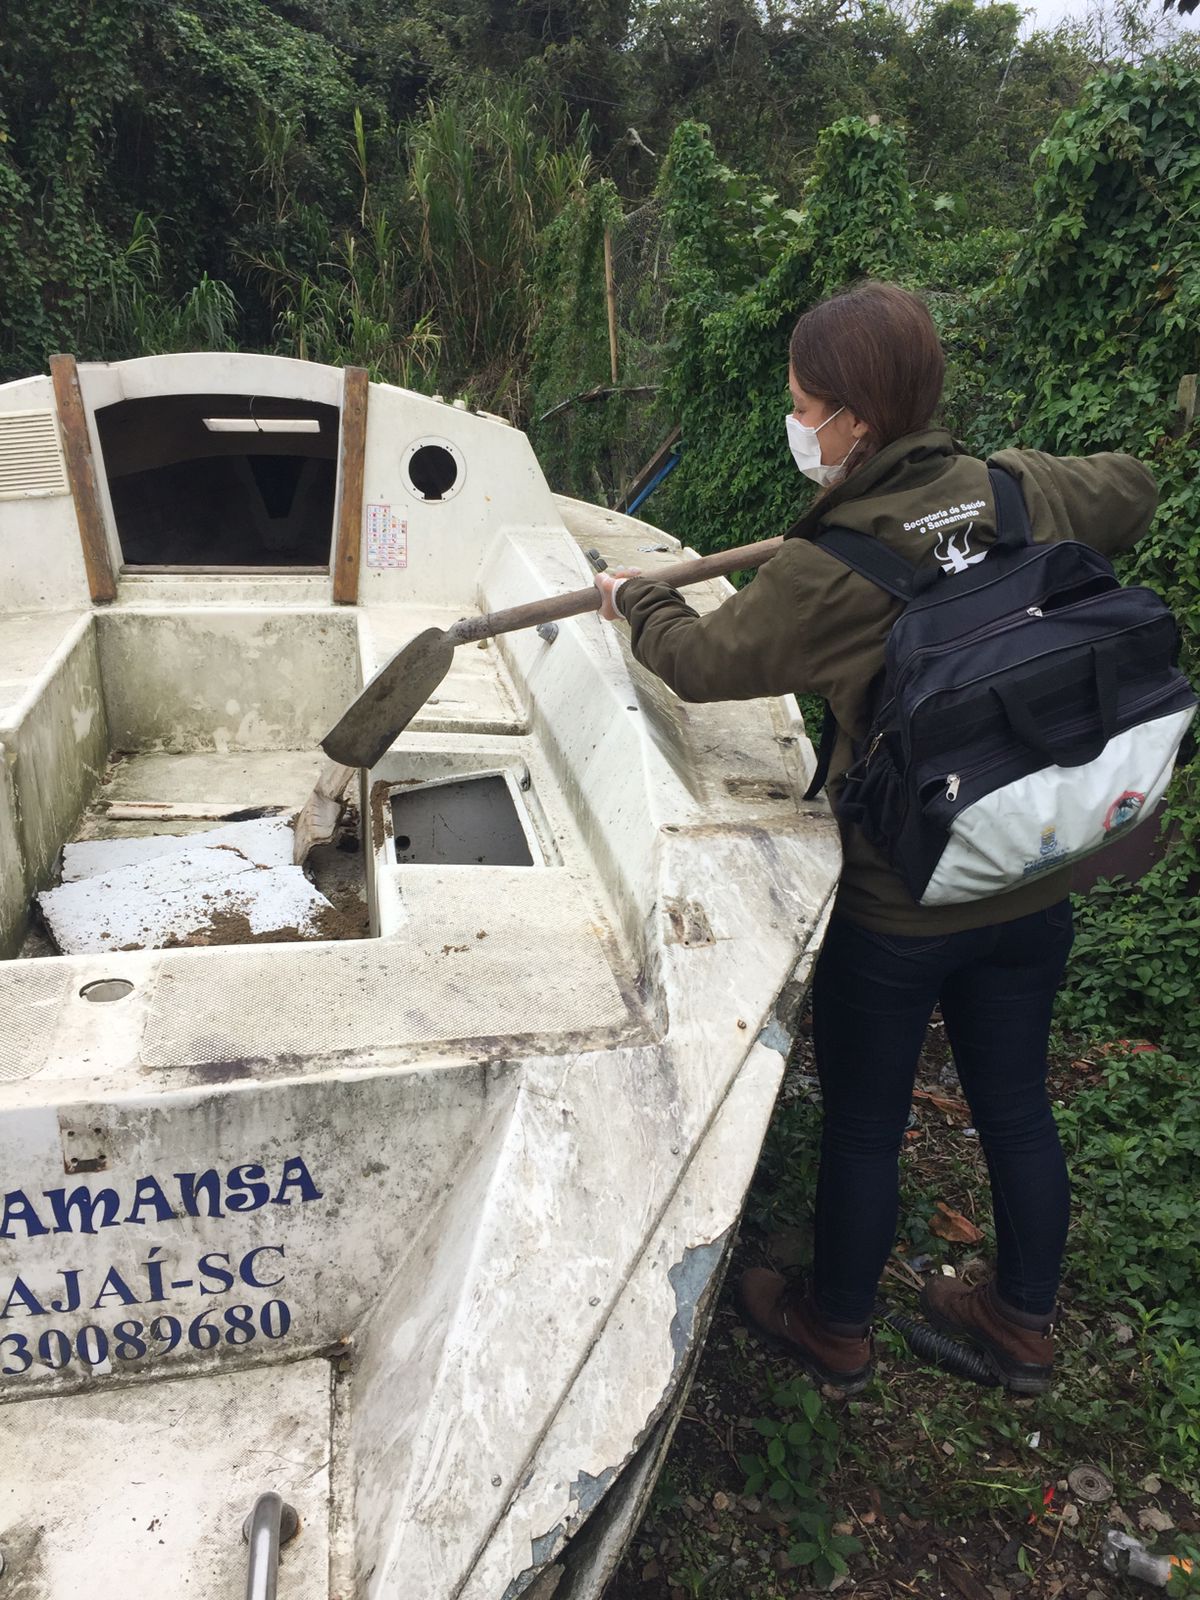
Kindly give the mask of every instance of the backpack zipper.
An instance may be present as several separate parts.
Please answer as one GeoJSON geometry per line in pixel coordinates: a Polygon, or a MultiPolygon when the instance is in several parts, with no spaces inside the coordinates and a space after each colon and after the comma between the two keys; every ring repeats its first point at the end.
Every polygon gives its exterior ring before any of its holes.
{"type": "Polygon", "coordinates": [[[907,681],[924,661],[948,653],[975,645],[1031,623],[1042,616],[1040,609],[1026,607],[1019,612],[1010,613],[983,626],[973,632],[939,644],[920,647],[908,654],[900,675],[896,680],[895,695],[899,695],[907,681]]]}
{"type": "MultiPolygon", "coordinates": [[[[1011,613],[976,632],[939,645],[923,647],[911,653],[888,701],[879,709],[878,720],[885,720],[885,713],[891,713],[914,664],[918,664],[924,659],[963,647],[966,643],[975,643],[987,637],[991,637],[1010,628],[1021,626],[1027,617],[1042,617],[1041,608],[1029,607],[1018,613],[1011,613]]],[[[886,729],[881,729],[874,738],[863,760],[864,774],[886,729]]],[[[964,688],[984,680],[981,676],[955,688],[964,688]]],[[[912,708],[913,712],[931,696],[927,694],[912,708]]],[[[951,784],[955,775],[948,775],[946,781],[951,784]]],[[[947,796],[953,801],[957,793],[947,796]]],[[[1030,660],[1041,658],[1033,655],[1030,660]]],[[[947,692],[939,690],[932,693],[947,692]]]]}
{"type": "MultiPolygon", "coordinates": [[[[891,717],[910,668],[922,659],[960,648],[966,640],[960,639],[939,645],[926,647],[912,653],[906,663],[905,671],[888,701],[880,709],[877,719],[885,721],[891,717]]],[[[910,722],[920,708],[937,695],[969,689],[987,681],[995,673],[985,673],[959,684],[934,690],[918,699],[908,712],[910,722]]],[[[1013,613],[988,628],[987,637],[1022,625],[1026,615],[1042,615],[1040,608],[1027,608],[1022,613],[1013,613]]],[[[1077,650],[1078,643],[1035,653],[1025,659],[1025,665],[1077,650]]],[[[1109,638],[1120,638],[1154,624],[1155,619],[1143,619],[1111,634],[1109,638]]],[[[886,730],[886,725],[875,735],[863,760],[864,774],[886,730]]],[[[1079,606],[1110,598],[1116,589],[1080,602],[1079,606]]],[[[959,775],[947,774],[946,781],[948,789],[959,775]]],[[[954,794],[946,797],[951,800],[957,797],[957,787],[954,794]]],[[[1064,612],[1075,611],[1077,607],[1067,607],[1064,612]]],[[[971,642],[986,635],[971,636],[971,642]]],[[[1140,702],[1132,709],[1140,709],[1140,702]]]]}
{"type": "MultiPolygon", "coordinates": [[[[1003,766],[1013,758],[1002,753],[961,773],[947,773],[943,780],[946,786],[944,796],[947,802],[952,803],[957,800],[963,782],[979,778],[995,768],[1003,766]]],[[[1160,690],[1142,697],[1127,708],[1127,715],[1135,717],[1165,697],[1160,690]]],[[[1061,730],[1062,735],[1068,738],[1076,732],[1084,732],[1091,724],[1092,718],[1077,718],[1061,730]]]]}
{"type": "MultiPolygon", "coordinates": [[[[958,693],[984,683],[996,673],[983,673],[961,683],[932,690],[918,699],[909,709],[908,720],[910,724],[917,711],[929,700],[938,695],[949,693],[958,693]]],[[[1035,653],[1025,658],[1022,664],[1026,666],[1058,656],[1072,653],[1080,648],[1080,643],[1076,642],[1035,653]]],[[[1145,618],[1106,635],[1110,639],[1118,639],[1153,625],[1161,619],[1153,618],[1145,618]]],[[[931,647],[926,651],[915,652],[909,659],[910,664],[919,656],[936,654],[958,646],[957,644],[931,647]]],[[[892,701],[898,698],[901,686],[898,682],[892,701]]],[[[1014,623],[1009,626],[1020,626],[1020,622],[1014,623]]]]}
{"type": "MultiPolygon", "coordinates": [[[[1046,559],[1050,553],[1064,545],[1073,545],[1101,561],[1106,570],[1094,575],[1112,579],[1112,588],[1103,592],[1107,594],[1123,588],[1146,587],[1135,585],[1122,585],[1116,577],[1110,558],[1081,541],[1069,539],[1054,539],[1044,543],[1036,542],[1026,547],[1028,560],[1046,559]]],[[[951,593],[938,598],[936,582],[926,593],[915,598],[925,600],[928,594],[930,604],[949,605],[957,601],[977,597],[998,584],[1006,582],[1012,575],[1008,572],[1000,572],[970,589],[956,589],[951,593]]],[[[903,622],[911,607],[912,601],[898,619],[896,626],[903,622]]],[[[988,545],[989,553],[996,546],[988,545]]],[[[958,575],[946,574],[951,578],[958,575]]]]}
{"type": "MultiPolygon", "coordinates": [[[[935,645],[920,647],[907,656],[901,674],[897,679],[893,698],[900,693],[902,686],[916,665],[927,658],[975,644],[1009,630],[1026,624],[1026,619],[1037,620],[1044,618],[1043,608],[1029,605],[1020,611],[1010,613],[973,631],[935,645]]],[[[1064,607],[1054,608],[1054,616],[1071,617],[1086,607],[1111,600],[1115,594],[1136,592],[1146,586],[1116,584],[1111,588],[1064,607]]]]}

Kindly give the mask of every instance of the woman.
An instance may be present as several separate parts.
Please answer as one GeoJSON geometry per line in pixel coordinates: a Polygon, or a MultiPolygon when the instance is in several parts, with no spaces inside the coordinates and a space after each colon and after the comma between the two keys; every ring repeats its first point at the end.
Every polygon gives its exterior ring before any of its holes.
{"type": "MultiPolygon", "coordinates": [[[[812,983],[814,1042],[824,1110],[812,1277],[800,1285],[762,1267],[744,1273],[739,1290],[745,1312],[821,1380],[855,1393],[871,1376],[870,1322],[878,1281],[894,1242],[898,1207],[898,1158],[927,1022],[937,1004],[989,1166],[997,1244],[996,1276],[974,1290],[941,1275],[927,1282],[921,1304],[933,1324],[980,1347],[1003,1384],[1023,1394],[1046,1390],[1052,1376],[1054,1311],[1070,1211],[1067,1171],[1044,1084],[1052,1004],[1073,941],[1067,869],[1043,872],[1003,896],[961,904],[921,907],[857,827],[842,822],[844,865],[833,916],[812,983]]],[[[796,325],[790,345],[788,440],[800,471],[827,488],[752,583],[702,618],[676,592],[630,572],[598,574],[603,617],[629,620],[635,657],[687,700],[745,699],[803,691],[827,698],[839,730],[827,785],[832,803],[872,713],[872,693],[899,602],[810,541],[822,525],[848,527],[874,536],[914,565],[936,561],[952,571],[978,559],[995,536],[996,518],[986,463],[964,454],[946,431],[930,424],[943,387],[944,356],[924,302],[898,286],[866,282],[813,307],[796,325]]],[[[1131,546],[1146,530],[1157,502],[1154,482],[1139,462],[1118,454],[1059,459],[1036,451],[1007,450],[991,459],[1018,479],[1037,543],[1071,537],[1112,555],[1131,546]]]]}

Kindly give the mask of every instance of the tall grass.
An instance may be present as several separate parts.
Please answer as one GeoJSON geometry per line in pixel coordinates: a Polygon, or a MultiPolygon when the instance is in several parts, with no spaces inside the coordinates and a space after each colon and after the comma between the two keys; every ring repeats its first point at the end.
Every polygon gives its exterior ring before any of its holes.
{"type": "Polygon", "coordinates": [[[356,109],[348,152],[348,176],[352,171],[359,190],[357,223],[330,236],[324,216],[289,189],[282,175],[289,135],[286,127],[264,121],[258,130],[263,172],[268,178],[269,198],[259,217],[265,229],[283,237],[288,243],[247,257],[247,267],[273,312],[276,352],[328,364],[364,366],[377,379],[418,388],[435,366],[441,341],[431,319],[416,306],[405,262],[406,254],[389,207],[376,203],[370,185],[367,134],[361,111],[356,109]]]}
{"type": "Polygon", "coordinates": [[[235,349],[240,307],[230,286],[205,274],[178,302],[166,298],[161,287],[161,253],[155,221],[141,212],[135,216],[128,245],[110,260],[106,280],[88,305],[82,336],[82,349],[112,359],[196,349],[227,350],[235,349]]]}
{"type": "MultiPolygon", "coordinates": [[[[534,308],[532,281],[540,233],[572,197],[582,192],[593,176],[587,127],[568,139],[558,127],[538,125],[526,96],[516,89],[429,104],[421,119],[394,134],[402,155],[400,178],[380,193],[372,178],[372,148],[387,132],[369,137],[360,112],[355,115],[348,162],[358,189],[357,221],[331,241],[315,239],[321,223],[292,201],[286,219],[294,239],[297,229],[313,241],[315,266],[301,264],[287,250],[261,251],[249,264],[274,313],[276,349],[308,359],[365,365],[374,377],[415,387],[469,388],[480,403],[515,414],[520,410],[534,308]]],[[[263,163],[268,168],[278,161],[279,129],[263,127],[263,163]]],[[[272,202],[278,219],[279,188],[273,185],[272,202]]]]}
{"type": "MultiPolygon", "coordinates": [[[[561,110],[537,111],[519,87],[475,87],[470,94],[445,96],[404,129],[368,128],[357,110],[345,144],[346,203],[337,229],[311,199],[294,164],[297,124],[286,116],[260,115],[250,172],[256,183],[255,239],[239,257],[255,320],[275,352],[331,364],[365,366],[374,379],[467,394],[489,408],[523,421],[532,331],[537,312],[536,265],[548,224],[584,197],[594,182],[588,124],[569,130],[561,110]]],[[[230,285],[206,275],[179,301],[164,287],[156,223],[142,214],[89,306],[85,348],[113,357],[195,348],[230,349],[237,345],[243,309],[230,285]]]]}
{"type": "Polygon", "coordinates": [[[424,306],[445,333],[447,366],[454,375],[473,373],[492,401],[510,400],[514,374],[525,367],[533,315],[532,277],[540,234],[572,198],[581,194],[593,176],[586,125],[570,138],[560,128],[545,132],[535,126],[528,101],[519,90],[509,89],[465,103],[451,98],[429,106],[423,119],[410,128],[406,143],[410,200],[415,210],[415,234],[411,246],[424,306]]]}

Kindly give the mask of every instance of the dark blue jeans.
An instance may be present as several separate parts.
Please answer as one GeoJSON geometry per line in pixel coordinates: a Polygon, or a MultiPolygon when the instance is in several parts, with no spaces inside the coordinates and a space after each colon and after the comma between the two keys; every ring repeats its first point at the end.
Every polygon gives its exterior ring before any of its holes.
{"type": "Polygon", "coordinates": [[[910,1108],[917,1062],[933,1007],[939,1003],[960,1080],[989,1166],[997,1246],[997,1287],[1014,1308],[1037,1315],[1053,1310],[1068,1226],[1070,1194],[1066,1166],[1045,1087],[1046,1054],[1053,1004],[1073,938],[1069,900],[1047,910],[1000,925],[935,938],[878,934],[842,920],[833,920],[816,967],[813,988],[814,1044],[825,1109],[816,1211],[813,1287],[818,1304],[833,1321],[869,1321],[880,1276],[895,1240],[898,1209],[898,1157],[910,1108]]]}

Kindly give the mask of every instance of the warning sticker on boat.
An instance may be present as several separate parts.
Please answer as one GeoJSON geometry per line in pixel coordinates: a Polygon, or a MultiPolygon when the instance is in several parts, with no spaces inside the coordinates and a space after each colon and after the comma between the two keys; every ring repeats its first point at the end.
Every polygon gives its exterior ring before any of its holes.
{"type": "Polygon", "coordinates": [[[365,509],[367,544],[367,566],[376,569],[402,569],[407,567],[407,520],[397,516],[388,504],[368,504],[365,509]]]}

